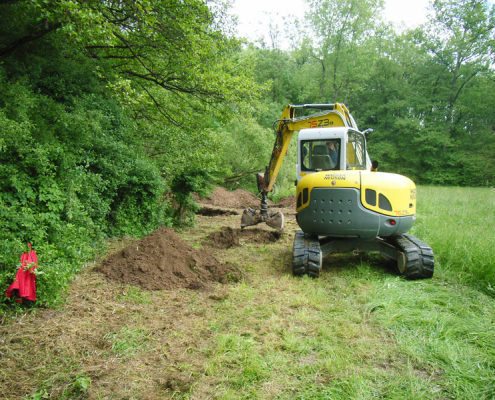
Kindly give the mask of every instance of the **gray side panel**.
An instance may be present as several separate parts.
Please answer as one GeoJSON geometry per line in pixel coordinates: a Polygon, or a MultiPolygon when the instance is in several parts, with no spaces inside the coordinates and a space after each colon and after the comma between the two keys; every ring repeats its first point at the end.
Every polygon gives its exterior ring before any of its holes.
{"type": "Polygon", "coordinates": [[[407,232],[414,222],[413,217],[391,217],[382,215],[364,208],[361,203],[359,190],[352,188],[313,188],[310,195],[310,205],[298,213],[297,218],[298,224],[304,232],[319,235],[338,237],[351,237],[369,239],[379,236],[389,236],[401,234],[407,232]],[[396,221],[396,225],[389,224],[392,219],[396,221]]]}

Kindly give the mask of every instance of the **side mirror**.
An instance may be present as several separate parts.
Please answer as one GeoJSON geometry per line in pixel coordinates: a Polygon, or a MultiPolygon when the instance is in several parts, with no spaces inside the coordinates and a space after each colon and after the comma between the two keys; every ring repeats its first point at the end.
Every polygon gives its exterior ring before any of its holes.
{"type": "Polygon", "coordinates": [[[362,132],[364,135],[371,133],[375,132],[374,131],[374,129],[370,128],[369,128],[362,132]]]}
{"type": "Polygon", "coordinates": [[[378,165],[379,165],[378,161],[374,160],[373,162],[372,160],[371,171],[376,172],[378,169],[378,165]]]}

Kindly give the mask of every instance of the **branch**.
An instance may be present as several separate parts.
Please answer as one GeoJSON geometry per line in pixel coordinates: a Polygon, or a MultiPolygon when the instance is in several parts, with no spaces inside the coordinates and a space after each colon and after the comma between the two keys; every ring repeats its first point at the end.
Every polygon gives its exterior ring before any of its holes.
{"type": "Polygon", "coordinates": [[[183,128],[185,127],[183,125],[168,114],[161,105],[148,90],[144,85],[140,84],[141,87],[147,94],[153,102],[157,108],[160,113],[168,120],[178,127],[183,128]]]}
{"type": "Polygon", "coordinates": [[[453,106],[464,87],[469,81],[479,73],[482,69],[475,69],[475,70],[472,74],[468,76],[460,86],[457,91],[454,95],[451,101],[451,105],[453,106]]]}
{"type": "Polygon", "coordinates": [[[10,53],[25,44],[36,40],[41,38],[47,34],[59,28],[63,25],[60,23],[58,23],[48,28],[43,29],[34,34],[25,36],[15,41],[9,45],[0,49],[0,59],[6,57],[10,53]]]}

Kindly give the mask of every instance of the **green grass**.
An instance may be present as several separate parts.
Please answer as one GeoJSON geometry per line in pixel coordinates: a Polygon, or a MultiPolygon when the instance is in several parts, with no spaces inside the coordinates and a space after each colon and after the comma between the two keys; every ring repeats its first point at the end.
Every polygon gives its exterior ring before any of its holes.
{"type": "Polygon", "coordinates": [[[377,324],[388,329],[393,336],[402,352],[412,361],[423,368],[430,376],[440,378],[437,388],[449,398],[464,399],[468,398],[485,399],[495,398],[495,331],[493,330],[495,322],[495,306],[493,301],[484,294],[467,287],[447,284],[439,280],[416,282],[408,282],[387,278],[368,307],[377,324]]]}
{"type": "Polygon", "coordinates": [[[140,304],[151,304],[150,294],[136,286],[127,285],[123,287],[122,293],[117,295],[116,298],[119,301],[128,301],[132,302],[137,305],[140,304]]]}
{"type": "MultiPolygon", "coordinates": [[[[421,388],[423,392],[428,389],[421,378],[415,377],[415,371],[422,371],[421,365],[414,361],[405,362],[388,332],[377,327],[368,311],[368,303],[373,300],[373,287],[369,286],[370,276],[376,278],[381,275],[367,267],[357,267],[338,271],[336,276],[315,280],[307,278],[297,279],[287,276],[279,280],[261,284],[255,289],[242,284],[217,310],[218,317],[209,327],[218,333],[217,346],[210,350],[207,374],[217,375],[224,384],[219,387],[223,390],[222,398],[287,398],[308,399],[378,398],[389,390],[390,380],[395,381],[393,388],[399,398],[411,398],[415,393],[414,387],[421,388]]],[[[430,383],[430,390],[434,391],[435,385],[430,383]]]]}
{"type": "Polygon", "coordinates": [[[436,273],[454,280],[479,287],[495,296],[495,188],[457,188],[419,187],[418,192],[418,218],[412,232],[432,247],[435,253],[436,273]]]}
{"type": "Polygon", "coordinates": [[[320,280],[298,279],[286,276],[276,281],[257,282],[257,286],[239,285],[223,303],[218,306],[208,328],[217,334],[216,345],[208,349],[206,373],[220,380],[219,399],[237,399],[293,398],[298,399],[446,399],[489,399],[495,397],[495,334],[493,330],[495,319],[495,304],[484,294],[465,286],[453,286],[436,279],[418,282],[406,281],[368,263],[348,263],[345,268],[333,268],[327,264],[324,276],[320,280]]]}

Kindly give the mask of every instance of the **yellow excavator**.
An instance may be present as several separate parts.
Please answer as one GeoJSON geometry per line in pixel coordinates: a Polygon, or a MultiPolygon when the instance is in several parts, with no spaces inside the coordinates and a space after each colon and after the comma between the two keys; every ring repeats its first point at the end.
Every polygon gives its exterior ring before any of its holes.
{"type": "Polygon", "coordinates": [[[268,193],[273,191],[275,181],[294,133],[298,131],[296,179],[297,222],[301,230],[296,232],[293,251],[293,274],[319,277],[322,266],[322,258],[334,252],[380,252],[383,257],[396,265],[399,273],[410,279],[422,279],[432,277],[434,269],[434,255],[431,248],[413,235],[407,233],[413,225],[416,218],[416,185],[408,178],[397,174],[377,172],[378,163],[370,161],[366,146],[366,135],[371,129],[361,132],[344,103],[322,104],[288,105],[274,125],[276,139],[270,161],[264,174],[257,174],[258,188],[262,196],[260,209],[245,209],[242,215],[241,228],[264,222],[282,232],[285,218],[281,212],[268,209],[268,193]],[[296,110],[304,115],[295,117],[296,110]]]}

